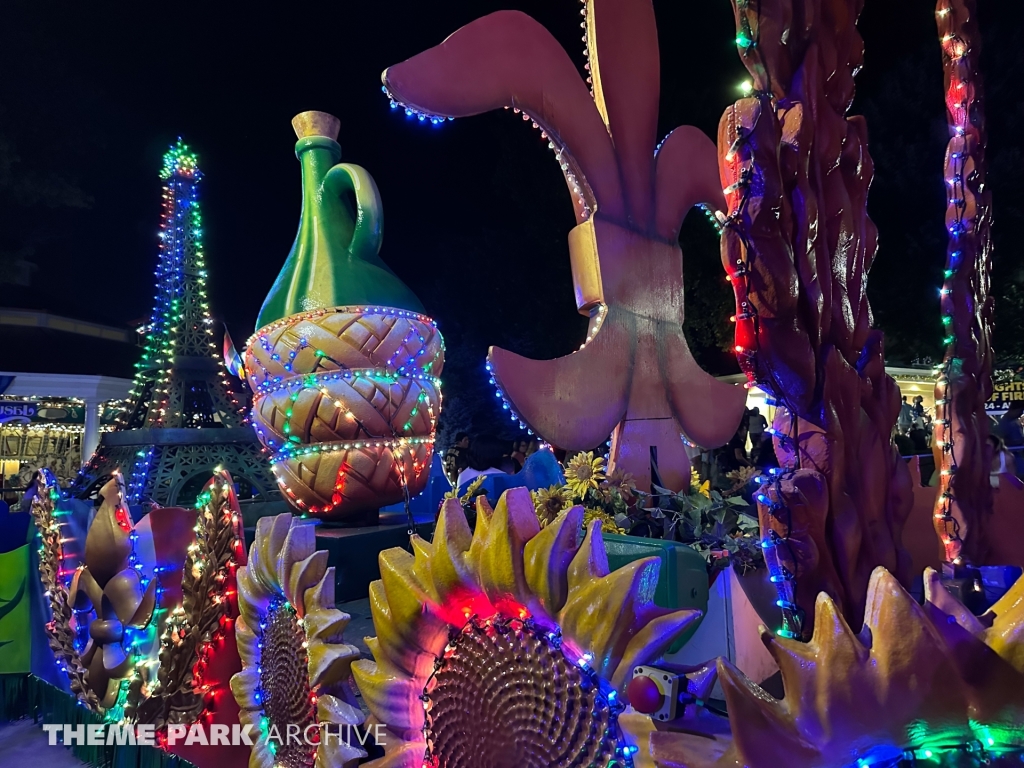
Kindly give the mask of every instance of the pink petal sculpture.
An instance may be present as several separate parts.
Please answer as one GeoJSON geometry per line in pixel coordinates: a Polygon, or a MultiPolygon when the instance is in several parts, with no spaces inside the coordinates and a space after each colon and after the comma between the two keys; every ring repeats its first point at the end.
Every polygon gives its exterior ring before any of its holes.
{"type": "Polygon", "coordinates": [[[935,386],[936,418],[933,449],[940,472],[940,488],[934,513],[935,527],[945,547],[947,561],[959,563],[962,557],[983,564],[991,546],[984,526],[992,513],[993,500],[989,477],[991,462],[985,404],[991,394],[993,300],[989,294],[991,279],[991,195],[985,184],[985,132],[981,76],[977,69],[980,46],[975,0],[939,0],[936,15],[943,52],[947,116],[951,137],[947,146],[944,174],[948,192],[946,224],[949,235],[945,276],[940,298],[947,345],[941,372],[935,386]]]}
{"type": "Polygon", "coordinates": [[[719,164],[728,206],[723,220],[722,257],[736,293],[736,347],[741,366],[751,379],[778,401],[772,439],[783,470],[763,491],[759,508],[766,558],[779,587],[785,622],[784,635],[809,637],[817,593],[827,592],[853,627],[861,625],[870,574],[880,565],[908,585],[910,558],[901,545],[901,533],[912,504],[909,472],[890,439],[900,406],[899,388],[885,372],[882,333],[873,329],[865,282],[876,250],[876,229],[866,213],[866,198],[873,172],[864,119],[846,116],[854,95],[854,75],[863,60],[863,43],[855,25],[864,0],[732,0],[737,21],[737,46],[753,81],[750,97],[739,100],[724,113],[719,130],[719,164]]]}
{"type": "Polygon", "coordinates": [[[540,130],[557,157],[571,191],[578,224],[568,236],[578,310],[591,319],[586,341],[576,353],[550,361],[535,361],[492,347],[488,364],[500,392],[528,426],[554,444],[570,450],[589,450],[613,435],[611,465],[633,474],[642,488],[650,479],[651,448],[655,448],[664,483],[678,490],[689,483],[689,462],[680,437],[709,448],[721,445],[735,433],[745,398],[743,389],[718,382],[697,366],[684,338],[682,255],[676,238],[684,216],[696,203],[723,207],[712,142],[693,126],[679,127],[656,148],[660,70],[656,26],[651,0],[587,0],[582,10],[592,90],[581,80],[571,59],[546,29],[521,12],[501,11],[476,20],[431,49],[385,71],[382,79],[391,98],[407,108],[436,117],[468,116],[503,107],[513,109],[540,130]]]}

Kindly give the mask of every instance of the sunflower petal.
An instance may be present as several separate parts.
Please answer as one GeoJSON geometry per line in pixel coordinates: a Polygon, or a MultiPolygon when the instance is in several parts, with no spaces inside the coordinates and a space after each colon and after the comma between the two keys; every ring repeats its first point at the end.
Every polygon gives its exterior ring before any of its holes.
{"type": "Polygon", "coordinates": [[[379,556],[381,588],[371,588],[371,609],[382,650],[391,662],[409,674],[413,674],[433,663],[434,656],[445,644],[447,637],[447,623],[424,608],[430,599],[413,571],[414,557],[402,549],[395,548],[381,552],[379,556]],[[387,611],[380,610],[386,603],[387,611]],[[381,624],[376,623],[380,616],[381,624]],[[398,627],[406,631],[399,632],[398,627]]]}
{"type": "Polygon", "coordinates": [[[634,768],[656,768],[652,753],[651,734],[657,730],[651,717],[632,711],[619,714],[618,723],[626,742],[639,748],[632,756],[634,768]]]}
{"type": "Polygon", "coordinates": [[[284,591],[287,599],[292,602],[291,597],[288,593],[293,568],[300,562],[313,555],[316,551],[315,540],[315,526],[308,524],[302,524],[293,517],[282,547],[277,551],[274,565],[277,582],[284,591]]]}
{"type": "Polygon", "coordinates": [[[536,597],[549,616],[556,616],[563,606],[568,594],[568,568],[577,551],[577,539],[583,516],[583,508],[576,506],[567,511],[527,542],[524,554],[526,577],[531,593],[536,597]]]}
{"type": "Polygon", "coordinates": [[[248,567],[250,571],[250,576],[261,583],[265,589],[273,594],[284,595],[277,574],[277,556],[285,542],[292,523],[292,515],[285,513],[277,516],[260,518],[257,522],[255,540],[250,550],[248,567]]]}
{"type": "Polygon", "coordinates": [[[338,697],[327,694],[321,694],[318,698],[317,704],[319,721],[336,724],[357,725],[362,724],[365,719],[362,710],[338,697]]]}
{"type": "Polygon", "coordinates": [[[322,685],[329,685],[346,679],[349,675],[351,663],[360,658],[360,652],[357,647],[345,644],[329,644],[317,641],[311,641],[308,648],[309,662],[308,666],[310,687],[315,688],[322,685]]]}
{"type": "Polygon", "coordinates": [[[351,616],[337,609],[318,609],[311,612],[307,612],[304,618],[304,626],[308,637],[326,641],[334,639],[340,639],[345,628],[351,620],[351,616]]]}
{"type": "Polygon", "coordinates": [[[414,569],[424,585],[429,584],[432,596],[439,604],[459,586],[471,582],[471,569],[467,562],[466,557],[472,543],[473,537],[461,505],[455,500],[451,500],[442,505],[429,553],[429,561],[426,560],[427,550],[423,548],[417,552],[417,561],[414,569]],[[425,577],[425,572],[429,572],[429,583],[425,577]]]}
{"type": "Polygon", "coordinates": [[[421,729],[424,722],[424,710],[419,698],[423,690],[422,683],[405,676],[388,675],[381,670],[376,663],[366,660],[358,660],[352,664],[352,672],[364,701],[372,714],[379,722],[386,723],[392,728],[407,729],[421,729]]]}
{"type": "Polygon", "coordinates": [[[575,589],[592,581],[606,576],[610,572],[602,535],[600,521],[593,521],[589,527],[583,542],[570,565],[567,577],[570,594],[575,589]]]}
{"type": "Polygon", "coordinates": [[[356,734],[348,735],[344,729],[340,735],[329,731],[323,736],[315,755],[315,768],[344,768],[348,765],[355,766],[360,759],[367,757],[368,752],[347,742],[356,734]]]}
{"type": "Polygon", "coordinates": [[[244,616],[239,616],[235,625],[235,635],[237,648],[243,667],[254,666],[258,665],[261,655],[259,647],[258,639],[250,627],[244,616]]]}
{"type": "Polygon", "coordinates": [[[259,688],[260,679],[255,665],[243,669],[230,678],[230,687],[235,699],[241,709],[253,712],[262,711],[262,704],[255,700],[256,692],[259,688]]]}
{"type": "Polygon", "coordinates": [[[621,692],[632,677],[632,671],[635,666],[649,664],[660,658],[678,638],[688,629],[691,624],[702,616],[702,611],[688,609],[668,613],[650,621],[633,636],[629,641],[619,663],[611,677],[611,685],[621,692]]]}
{"type": "Polygon", "coordinates": [[[323,578],[314,586],[307,589],[303,595],[303,604],[308,614],[320,610],[332,609],[335,605],[335,569],[332,565],[326,569],[323,578]]]}
{"type": "Polygon", "coordinates": [[[261,736],[253,741],[253,746],[250,755],[248,764],[249,768],[274,768],[276,761],[274,754],[270,752],[266,738],[261,736]]]}
{"type": "Polygon", "coordinates": [[[251,629],[258,627],[269,607],[271,593],[257,580],[252,577],[250,569],[252,565],[239,568],[236,574],[239,612],[251,629]]]}
{"type": "MultiPolygon", "coordinates": [[[[303,618],[307,612],[304,599],[305,592],[310,588],[316,586],[324,576],[326,572],[329,553],[324,550],[317,550],[305,558],[291,565],[289,579],[284,584],[287,598],[295,608],[299,618],[303,618]]],[[[307,525],[303,528],[313,528],[307,525]]]]}
{"type": "Polygon", "coordinates": [[[661,564],[659,558],[651,557],[632,562],[606,576],[575,586],[571,584],[568,600],[560,615],[560,624],[565,635],[572,638],[580,647],[588,649],[594,656],[593,669],[608,679],[618,666],[629,640],[643,625],[653,603],[653,594],[661,564]]]}
{"type": "Polygon", "coordinates": [[[524,550],[527,542],[539,533],[540,528],[528,489],[524,488],[512,488],[501,495],[484,533],[484,537],[477,546],[479,537],[475,535],[470,551],[470,560],[473,565],[479,584],[492,603],[510,599],[523,604],[528,603],[529,589],[525,575],[524,550]]]}

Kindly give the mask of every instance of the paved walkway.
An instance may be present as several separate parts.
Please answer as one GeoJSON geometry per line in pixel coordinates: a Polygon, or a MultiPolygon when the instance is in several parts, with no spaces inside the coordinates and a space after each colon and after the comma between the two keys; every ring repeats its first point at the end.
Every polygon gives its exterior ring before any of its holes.
{"type": "Polygon", "coordinates": [[[44,765],[48,768],[81,768],[86,765],[74,757],[69,750],[61,746],[49,746],[46,733],[30,719],[0,723],[0,766],[15,768],[27,768],[31,766],[44,765]]]}

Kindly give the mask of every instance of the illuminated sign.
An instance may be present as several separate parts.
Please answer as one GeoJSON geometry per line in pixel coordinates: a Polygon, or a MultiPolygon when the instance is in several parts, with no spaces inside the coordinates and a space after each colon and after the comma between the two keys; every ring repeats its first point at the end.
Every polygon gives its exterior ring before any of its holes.
{"type": "Polygon", "coordinates": [[[36,416],[38,412],[38,403],[26,401],[0,401],[0,423],[30,423],[36,416]]]}

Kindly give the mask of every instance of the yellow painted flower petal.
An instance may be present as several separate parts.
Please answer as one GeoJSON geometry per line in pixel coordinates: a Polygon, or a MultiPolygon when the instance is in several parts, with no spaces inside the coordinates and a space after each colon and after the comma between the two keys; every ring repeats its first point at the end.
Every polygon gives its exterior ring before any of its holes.
{"type": "Polygon", "coordinates": [[[758,755],[757,766],[799,766],[803,768],[811,768],[818,756],[812,746],[793,734],[790,729],[784,704],[768,695],[749,680],[726,660],[720,658],[718,663],[719,681],[725,697],[731,721],[744,723],[744,727],[733,734],[734,742],[744,755],[758,755]]]}
{"type": "Polygon", "coordinates": [[[260,654],[258,646],[258,640],[255,634],[250,628],[247,621],[244,616],[240,616],[236,621],[235,635],[238,652],[242,662],[243,668],[251,666],[258,665],[260,654]]]}
{"type": "Polygon", "coordinates": [[[259,676],[255,667],[248,667],[233,675],[229,682],[233,694],[241,709],[249,711],[255,711],[262,710],[262,705],[255,701],[255,693],[259,687],[259,676]]]}
{"type": "Polygon", "coordinates": [[[332,566],[327,568],[322,579],[314,586],[306,590],[303,596],[303,604],[308,614],[320,610],[332,609],[335,605],[335,593],[336,577],[335,568],[332,566]]]}
{"type": "Polygon", "coordinates": [[[952,616],[959,625],[977,637],[984,636],[985,626],[942,585],[940,575],[930,567],[925,569],[923,580],[924,584],[925,602],[940,610],[948,616],[952,616]]]}
{"type": "Polygon", "coordinates": [[[632,711],[619,714],[618,723],[627,743],[635,746],[639,749],[632,756],[634,768],[656,768],[656,764],[653,758],[651,744],[651,735],[657,730],[651,717],[632,711]]]}
{"type": "Polygon", "coordinates": [[[411,675],[431,664],[436,653],[444,646],[447,639],[447,624],[428,609],[429,597],[414,573],[414,557],[404,550],[396,548],[382,551],[379,556],[381,580],[371,585],[371,610],[381,649],[391,663],[411,675]]]}
{"type": "Polygon", "coordinates": [[[460,585],[471,583],[471,570],[466,558],[473,539],[464,511],[458,502],[446,502],[441,509],[430,549],[422,548],[417,551],[417,561],[414,569],[423,584],[429,584],[433,599],[440,604],[460,585]],[[429,554],[429,561],[425,559],[429,554]]]}
{"type": "Polygon", "coordinates": [[[528,489],[524,488],[513,488],[502,494],[481,537],[479,527],[470,549],[470,557],[479,585],[493,603],[508,599],[526,604],[529,593],[523,560],[526,543],[539,533],[540,528],[528,489]]]}
{"type": "Polygon", "coordinates": [[[275,768],[276,761],[274,756],[270,751],[268,747],[266,738],[261,737],[257,739],[253,739],[253,745],[249,760],[249,768],[275,768]]]}
{"type": "Polygon", "coordinates": [[[559,617],[563,633],[594,655],[592,667],[603,676],[609,679],[618,666],[629,640],[645,623],[650,610],[653,606],[653,594],[657,583],[660,561],[653,557],[632,562],[604,577],[570,587],[569,597],[559,617]]]}
{"type": "MultiPolygon", "coordinates": [[[[289,578],[285,585],[287,598],[295,608],[299,618],[304,618],[307,613],[304,598],[305,593],[308,589],[317,585],[326,573],[329,554],[326,550],[318,550],[291,566],[289,578]]],[[[310,529],[313,526],[302,526],[310,529]]]]}
{"type": "Polygon", "coordinates": [[[307,650],[309,658],[308,670],[310,687],[326,686],[347,679],[352,662],[360,658],[360,652],[357,647],[345,644],[329,644],[313,640],[309,642],[309,646],[307,650]]]}
{"type": "Polygon", "coordinates": [[[362,748],[355,746],[358,742],[354,731],[349,735],[344,728],[339,736],[333,728],[328,735],[323,738],[316,751],[314,768],[346,768],[346,766],[356,766],[361,758],[365,758],[368,753],[362,748]],[[345,740],[351,740],[350,744],[345,740]]]}
{"type": "Polygon", "coordinates": [[[468,556],[468,561],[475,562],[479,554],[479,550],[486,546],[487,536],[487,532],[494,512],[485,495],[477,496],[476,503],[477,515],[473,531],[471,544],[468,556]]]}
{"type": "Polygon", "coordinates": [[[653,660],[660,658],[689,627],[692,623],[701,617],[702,611],[686,609],[667,613],[647,622],[629,641],[615,670],[610,679],[612,686],[621,692],[632,677],[633,669],[638,665],[648,664],[653,660]]]}
{"type": "Polygon", "coordinates": [[[567,577],[570,591],[609,574],[609,569],[606,551],[603,540],[600,521],[593,521],[588,529],[583,542],[570,565],[567,577]]]}
{"type": "Polygon", "coordinates": [[[568,569],[577,551],[577,539],[583,516],[583,507],[575,506],[561,515],[526,543],[524,556],[526,577],[530,591],[550,617],[555,617],[564,605],[568,595],[568,569]]]}
{"type": "Polygon", "coordinates": [[[250,627],[258,626],[262,616],[269,607],[270,593],[261,583],[251,577],[250,566],[244,566],[238,569],[236,576],[239,612],[250,627]]]}
{"type": "Polygon", "coordinates": [[[301,524],[293,518],[284,543],[277,553],[275,564],[277,583],[284,588],[286,598],[295,605],[288,593],[292,571],[295,565],[313,555],[316,551],[315,540],[315,526],[307,524],[301,524]]]}
{"type": "Polygon", "coordinates": [[[308,637],[325,641],[340,640],[343,632],[351,619],[350,615],[337,609],[318,609],[311,612],[307,612],[304,618],[304,626],[308,637]]]}
{"type": "Polygon", "coordinates": [[[293,517],[286,513],[277,516],[260,518],[257,522],[256,535],[253,546],[250,548],[248,564],[251,578],[259,582],[268,592],[283,594],[283,590],[277,592],[280,588],[276,572],[277,556],[286,539],[293,517]]]}
{"type": "Polygon", "coordinates": [[[384,673],[375,662],[361,659],[352,663],[352,671],[357,685],[365,703],[376,720],[388,724],[391,728],[408,729],[421,729],[424,722],[424,713],[422,703],[419,698],[423,689],[422,683],[404,676],[395,676],[384,673]]]}
{"type": "Polygon", "coordinates": [[[1024,577],[1020,577],[999,601],[989,609],[988,613],[994,617],[992,625],[985,633],[986,642],[997,654],[1008,662],[1019,672],[1024,673],[1024,577]]]}
{"type": "Polygon", "coordinates": [[[320,694],[317,701],[318,717],[319,721],[337,724],[357,725],[364,723],[365,717],[360,708],[335,696],[327,694],[320,694]]]}

